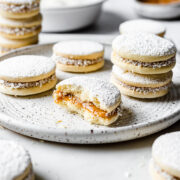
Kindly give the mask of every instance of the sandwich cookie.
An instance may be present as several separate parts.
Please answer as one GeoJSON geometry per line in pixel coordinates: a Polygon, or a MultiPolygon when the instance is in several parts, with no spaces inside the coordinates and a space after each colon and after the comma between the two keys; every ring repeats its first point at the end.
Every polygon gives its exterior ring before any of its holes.
{"type": "Polygon", "coordinates": [[[27,55],[21,55],[23,56],[18,56],[10,58],[1,62],[0,65],[0,92],[3,93],[11,95],[19,96],[23,96],[35,94],[43,92],[53,88],[55,86],[57,79],[56,81],[55,70],[55,64],[52,60],[48,58],[43,56],[27,55]]]}
{"type": "Polygon", "coordinates": [[[59,105],[64,108],[71,112],[75,112],[83,116],[85,120],[86,120],[93,124],[105,125],[109,125],[116,121],[121,114],[121,98],[120,91],[112,84],[108,82],[98,79],[94,78],[80,77],[75,77],[60,82],[56,87],[56,89],[53,94],[54,101],[59,105]]]}
{"type": "Polygon", "coordinates": [[[120,24],[120,25],[119,29],[121,34],[129,33],[133,33],[133,32],[137,33],[141,32],[150,33],[163,37],[166,31],[165,27],[160,23],[156,21],[152,20],[142,19],[137,19],[133,20],[125,21],[124,23],[120,24]]]}
{"type": "Polygon", "coordinates": [[[0,140],[0,179],[3,180],[34,180],[34,175],[31,160],[29,153],[21,146],[15,143],[15,142],[4,140],[0,140]]]}
{"type": "Polygon", "coordinates": [[[32,38],[22,39],[8,39],[1,36],[0,37],[0,54],[3,54],[15,49],[30,45],[38,43],[38,36],[30,37],[32,38]]]}
{"type": "Polygon", "coordinates": [[[132,97],[141,98],[155,98],[163,96],[167,94],[171,85],[172,77],[172,71],[170,71],[167,73],[155,75],[146,75],[138,74],[122,70],[122,69],[117,66],[114,65],[112,70],[111,81],[113,83],[118,87],[122,94],[127,95],[132,97]]]}
{"type": "Polygon", "coordinates": [[[5,17],[7,18],[14,19],[23,19],[32,17],[39,14],[40,8],[40,0],[0,0],[0,14],[5,17]]]}
{"type": "Polygon", "coordinates": [[[141,74],[159,74],[169,72],[175,65],[176,60],[175,59],[176,52],[176,48],[174,44],[170,41],[152,34],[144,33],[127,33],[129,34],[124,34],[117,37],[113,42],[112,46],[113,50],[111,59],[114,64],[125,70],[130,71],[141,74]]]}
{"type": "Polygon", "coordinates": [[[57,65],[57,69],[61,70],[61,71],[85,73],[95,71],[103,67],[104,65],[104,49],[102,45],[96,42],[90,41],[64,41],[56,44],[53,48],[53,58],[55,61],[57,65]]]}
{"type": "Polygon", "coordinates": [[[163,135],[156,139],[152,147],[152,159],[150,165],[150,172],[154,180],[179,180],[180,178],[180,160],[179,162],[180,156],[180,132],[172,132],[174,133],[170,133],[163,135]]]}
{"type": "Polygon", "coordinates": [[[42,18],[41,14],[38,15],[28,19],[18,19],[16,20],[4,18],[5,17],[0,16],[0,35],[6,38],[11,39],[22,39],[29,38],[35,36],[36,36],[40,33],[41,29],[41,26],[42,18]]]}

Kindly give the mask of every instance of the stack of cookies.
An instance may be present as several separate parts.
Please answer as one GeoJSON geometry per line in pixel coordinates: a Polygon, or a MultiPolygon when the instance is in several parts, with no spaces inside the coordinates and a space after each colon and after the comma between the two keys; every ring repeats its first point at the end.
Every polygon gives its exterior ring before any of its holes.
{"type": "Polygon", "coordinates": [[[111,59],[114,65],[113,67],[111,80],[120,90],[122,94],[138,98],[155,98],[163,96],[167,94],[171,85],[172,79],[172,70],[175,65],[176,59],[175,61],[176,50],[175,45],[170,41],[149,33],[129,33],[118,36],[114,41],[112,46],[113,50],[111,59]]]}
{"type": "Polygon", "coordinates": [[[40,33],[41,29],[41,24],[42,18],[40,13],[40,0],[0,0],[0,54],[2,54],[14,49],[18,48],[37,43],[38,41],[38,34],[40,33]]]}

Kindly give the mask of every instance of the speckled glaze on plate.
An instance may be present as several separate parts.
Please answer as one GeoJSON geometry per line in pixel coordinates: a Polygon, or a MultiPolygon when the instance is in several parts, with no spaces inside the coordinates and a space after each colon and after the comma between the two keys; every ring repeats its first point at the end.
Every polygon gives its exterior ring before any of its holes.
{"type": "MultiPolygon", "coordinates": [[[[52,91],[47,92],[38,95],[26,97],[16,97],[0,94],[0,125],[1,125],[11,130],[27,136],[50,141],[67,143],[88,144],[94,144],[118,142],[134,139],[152,134],[168,127],[180,119],[180,72],[177,71],[180,69],[180,64],[177,64],[174,70],[174,83],[169,94],[166,96],[158,99],[150,100],[140,100],[122,96],[123,104],[124,108],[123,117],[121,118],[115,123],[109,127],[99,126],[90,124],[77,115],[68,113],[67,111],[62,109],[52,101],[52,91]]],[[[106,57],[105,67],[99,71],[86,74],[77,74],[61,72],[57,71],[57,75],[60,80],[74,76],[80,76],[82,75],[106,79],[109,80],[112,66],[111,62],[109,61],[111,49],[110,46],[105,45],[105,59],[106,57]]],[[[33,54],[51,56],[52,52],[52,44],[46,44],[44,45],[39,45],[23,48],[10,53],[1,57],[0,58],[2,60],[13,56],[25,54],[33,54]]]]}

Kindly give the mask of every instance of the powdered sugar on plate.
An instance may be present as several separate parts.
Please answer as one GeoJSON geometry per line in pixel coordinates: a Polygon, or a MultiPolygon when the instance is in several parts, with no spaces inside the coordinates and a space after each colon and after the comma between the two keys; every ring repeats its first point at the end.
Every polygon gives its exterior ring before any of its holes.
{"type": "Polygon", "coordinates": [[[112,84],[107,81],[102,80],[100,79],[84,77],[75,77],[63,81],[58,84],[63,85],[73,85],[81,87],[86,90],[88,91],[90,97],[93,97],[90,99],[96,98],[99,100],[100,104],[100,106],[104,108],[108,108],[113,106],[120,102],[121,98],[120,91],[112,84]]]}
{"type": "Polygon", "coordinates": [[[87,55],[96,53],[101,52],[104,50],[103,45],[102,45],[99,43],[91,41],[86,41],[82,40],[76,41],[78,40],[74,40],[72,41],[63,41],[56,44],[53,48],[54,52],[56,52],[69,55],[87,55]]]}
{"type": "Polygon", "coordinates": [[[0,76],[8,77],[13,78],[22,78],[39,76],[50,72],[55,69],[55,63],[49,58],[43,56],[27,55],[21,55],[23,56],[18,56],[10,58],[1,62],[0,63],[0,76]]]}
{"type": "Polygon", "coordinates": [[[24,148],[17,144],[13,142],[4,140],[1,140],[0,143],[0,179],[3,180],[11,180],[16,178],[22,174],[23,174],[26,169],[31,163],[30,157],[29,154],[24,148]]]}
{"type": "Polygon", "coordinates": [[[176,53],[176,49],[174,44],[170,41],[166,39],[162,38],[152,34],[146,33],[141,33],[129,33],[121,35],[114,39],[112,46],[115,51],[122,51],[125,53],[138,56],[148,56],[157,57],[162,56],[173,55],[176,53]]]}

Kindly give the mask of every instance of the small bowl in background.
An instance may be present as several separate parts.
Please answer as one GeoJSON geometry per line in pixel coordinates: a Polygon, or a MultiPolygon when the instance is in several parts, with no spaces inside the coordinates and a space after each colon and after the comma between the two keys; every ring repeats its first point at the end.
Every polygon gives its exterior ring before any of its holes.
{"type": "Polygon", "coordinates": [[[88,26],[94,23],[98,18],[101,12],[102,8],[102,6],[105,0],[99,0],[96,2],[94,2],[91,4],[84,5],[71,7],[60,7],[54,8],[56,7],[50,8],[41,8],[41,11],[43,15],[43,26],[42,24],[43,30],[41,31],[46,32],[66,32],[80,29],[88,26]]]}
{"type": "Polygon", "coordinates": [[[144,3],[143,1],[139,0],[134,0],[134,7],[136,11],[136,13],[140,15],[148,18],[159,19],[171,19],[180,17],[180,2],[177,2],[165,4],[158,4],[144,3]]]}

